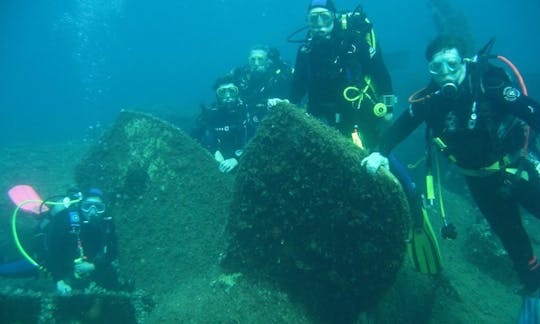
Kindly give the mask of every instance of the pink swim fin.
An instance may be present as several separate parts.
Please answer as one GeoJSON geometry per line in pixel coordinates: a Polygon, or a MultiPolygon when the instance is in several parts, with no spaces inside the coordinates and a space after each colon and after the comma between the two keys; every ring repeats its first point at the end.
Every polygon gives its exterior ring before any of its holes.
{"type": "Polygon", "coordinates": [[[42,199],[32,187],[28,185],[18,185],[11,188],[8,192],[9,196],[13,202],[23,210],[35,214],[39,214],[48,210],[48,208],[46,205],[42,205],[42,199]]]}

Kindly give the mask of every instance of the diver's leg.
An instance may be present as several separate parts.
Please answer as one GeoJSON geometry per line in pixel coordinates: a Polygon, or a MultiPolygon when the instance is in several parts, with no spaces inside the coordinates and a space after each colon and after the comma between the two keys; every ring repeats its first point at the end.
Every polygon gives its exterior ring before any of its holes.
{"type": "Polygon", "coordinates": [[[405,166],[393,155],[395,154],[390,154],[388,158],[389,162],[390,170],[394,176],[398,179],[406,195],[409,205],[410,212],[412,221],[414,225],[420,225],[423,218],[422,213],[423,203],[421,195],[416,191],[416,184],[412,180],[409,175],[405,166]]]}
{"type": "Polygon", "coordinates": [[[533,163],[535,161],[526,160],[523,169],[527,172],[528,176],[528,180],[520,179],[515,187],[514,192],[514,196],[519,202],[526,210],[540,220],[540,199],[538,199],[540,196],[540,175],[536,169],[533,163]]]}
{"type": "Polygon", "coordinates": [[[408,198],[409,197],[414,196],[416,191],[416,186],[410,177],[406,168],[395,156],[394,154],[390,154],[388,158],[389,162],[390,170],[392,173],[398,180],[402,186],[408,198]]]}
{"type": "Polygon", "coordinates": [[[518,202],[514,198],[514,196],[509,194],[507,190],[503,190],[505,175],[501,173],[487,177],[466,177],[467,183],[474,199],[484,216],[489,223],[492,229],[498,236],[513,262],[515,270],[526,289],[532,291],[536,289],[540,286],[540,268],[535,258],[529,238],[523,226],[520,214],[518,202]]]}

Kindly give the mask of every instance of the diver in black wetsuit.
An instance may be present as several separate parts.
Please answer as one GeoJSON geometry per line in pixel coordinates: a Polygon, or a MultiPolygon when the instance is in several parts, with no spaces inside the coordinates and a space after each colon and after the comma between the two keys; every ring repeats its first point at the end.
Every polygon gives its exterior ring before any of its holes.
{"type": "Polygon", "coordinates": [[[353,12],[339,14],[331,0],[313,0],[308,8],[307,21],[310,28],[306,39],[297,52],[291,91],[288,99],[298,106],[307,95],[307,112],[327,124],[340,130],[347,137],[357,128],[364,147],[369,148],[375,142],[379,132],[391,118],[394,101],[391,79],[382,57],[381,50],[376,40],[372,25],[359,7],[353,12]]]}
{"type": "MultiPolygon", "coordinates": [[[[520,205],[536,217],[540,218],[540,168],[537,153],[534,149],[534,133],[540,129],[539,104],[512,85],[508,76],[503,69],[493,66],[483,59],[485,53],[479,54],[476,61],[465,61],[465,50],[463,41],[454,37],[440,36],[428,45],[426,54],[432,79],[427,87],[411,97],[411,105],[386,132],[381,142],[380,153],[387,154],[423,122],[427,125],[428,136],[463,173],[475,201],[483,214],[505,247],[524,286],[524,292],[531,292],[540,288],[540,265],[532,249],[529,238],[523,226],[520,213],[520,205]]],[[[384,157],[374,153],[363,161],[370,171],[376,171],[384,157]]]]}
{"type": "Polygon", "coordinates": [[[51,275],[56,284],[57,291],[61,294],[68,294],[72,291],[72,287],[81,288],[87,286],[90,282],[94,282],[104,288],[109,289],[121,289],[122,285],[118,282],[116,261],[117,255],[117,239],[114,224],[112,218],[107,216],[102,192],[98,189],[91,189],[83,196],[79,193],[74,203],[68,203],[66,207],[62,205],[57,205],[49,211],[42,221],[40,226],[43,237],[42,264],[51,275]]]}
{"type": "Polygon", "coordinates": [[[192,132],[192,137],[199,142],[214,155],[215,160],[219,163],[219,171],[227,173],[235,169],[238,164],[238,160],[243,153],[243,149],[248,139],[247,118],[247,108],[239,96],[239,89],[232,74],[217,79],[215,83],[214,88],[216,95],[216,102],[209,107],[202,107],[201,113],[197,118],[195,127],[192,132]]]}
{"type": "MultiPolygon", "coordinates": [[[[382,131],[389,125],[395,102],[390,75],[384,63],[380,47],[376,40],[372,24],[359,6],[352,12],[339,13],[331,0],[312,0],[308,8],[307,19],[309,30],[306,39],[298,50],[289,100],[298,106],[307,95],[307,113],[328,125],[335,128],[348,138],[352,138],[354,143],[368,152],[377,146],[382,131]]],[[[409,240],[411,248],[409,253],[416,268],[423,273],[438,273],[442,268],[437,239],[432,230],[421,196],[406,169],[395,157],[391,156],[389,165],[392,172],[400,182],[409,201],[413,229],[409,240]]],[[[451,234],[446,238],[455,238],[451,234]]]]}
{"type": "Polygon", "coordinates": [[[246,105],[247,111],[247,118],[248,138],[251,138],[255,133],[267,112],[267,100],[271,98],[279,98],[286,97],[289,92],[291,79],[293,71],[292,67],[283,61],[278,50],[276,48],[263,45],[256,45],[251,48],[249,52],[247,65],[233,69],[231,73],[234,78],[234,83],[239,87],[239,95],[246,105]]]}

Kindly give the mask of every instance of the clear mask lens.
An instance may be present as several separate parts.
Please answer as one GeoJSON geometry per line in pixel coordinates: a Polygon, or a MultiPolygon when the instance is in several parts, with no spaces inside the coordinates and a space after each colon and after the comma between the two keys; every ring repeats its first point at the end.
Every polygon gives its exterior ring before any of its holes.
{"type": "Polygon", "coordinates": [[[434,58],[429,64],[429,72],[433,75],[444,75],[454,73],[462,67],[463,61],[460,56],[456,56],[444,55],[439,57],[434,58]]]}
{"type": "Polygon", "coordinates": [[[228,99],[236,99],[238,95],[239,91],[237,86],[231,85],[223,85],[225,86],[221,86],[216,90],[216,94],[221,100],[228,99]]]}
{"type": "Polygon", "coordinates": [[[86,213],[90,213],[92,211],[96,212],[97,214],[101,214],[105,212],[105,204],[101,202],[91,201],[83,201],[81,204],[80,208],[82,212],[86,213]]]}
{"type": "Polygon", "coordinates": [[[327,28],[331,27],[331,26],[333,22],[333,13],[327,10],[323,10],[325,11],[312,11],[308,14],[307,19],[308,26],[312,29],[316,29],[327,28]]]}

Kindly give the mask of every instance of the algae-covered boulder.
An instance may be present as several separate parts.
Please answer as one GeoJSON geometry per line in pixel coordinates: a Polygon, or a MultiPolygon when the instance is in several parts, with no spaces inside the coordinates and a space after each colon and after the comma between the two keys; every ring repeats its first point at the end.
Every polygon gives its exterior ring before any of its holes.
{"type": "Polygon", "coordinates": [[[123,111],[111,128],[89,152],[75,170],[76,181],[84,188],[96,186],[104,189],[109,207],[108,213],[114,218],[119,240],[119,260],[121,272],[135,279],[135,285],[158,296],[169,293],[178,281],[185,281],[195,276],[204,276],[217,268],[219,256],[224,246],[224,235],[232,188],[232,177],[219,172],[216,163],[211,155],[182,131],[170,124],[146,114],[123,111]]]}
{"type": "Polygon", "coordinates": [[[313,313],[338,321],[352,321],[360,311],[374,304],[393,283],[403,260],[408,223],[408,206],[400,185],[386,173],[370,176],[361,166],[361,159],[367,154],[336,132],[291,105],[276,107],[267,117],[255,137],[246,148],[238,171],[228,229],[231,236],[224,265],[229,269],[275,281],[306,305],[313,313]]]}

